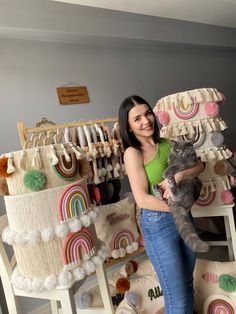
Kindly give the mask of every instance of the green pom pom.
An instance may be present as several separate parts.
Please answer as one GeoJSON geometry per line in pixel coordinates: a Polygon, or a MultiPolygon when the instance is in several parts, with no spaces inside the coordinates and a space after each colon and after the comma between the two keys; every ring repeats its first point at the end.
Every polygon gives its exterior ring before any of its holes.
{"type": "Polygon", "coordinates": [[[224,274],[219,276],[219,286],[223,291],[230,292],[234,292],[236,289],[236,282],[235,278],[230,275],[226,274],[224,274]]]}
{"type": "Polygon", "coordinates": [[[46,177],[44,173],[38,170],[29,170],[24,176],[23,182],[24,180],[24,185],[30,190],[36,192],[41,190],[44,188],[46,181],[46,177]]]}

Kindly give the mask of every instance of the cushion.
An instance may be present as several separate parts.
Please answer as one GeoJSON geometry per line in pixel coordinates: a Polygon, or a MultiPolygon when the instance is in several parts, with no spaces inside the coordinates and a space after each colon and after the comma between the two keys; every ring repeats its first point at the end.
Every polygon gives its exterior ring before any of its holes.
{"type": "Polygon", "coordinates": [[[98,238],[102,240],[105,243],[108,254],[108,257],[118,258],[124,256],[128,253],[132,253],[138,249],[138,241],[139,235],[135,217],[135,204],[129,201],[129,198],[126,198],[118,202],[111,204],[103,205],[99,207],[99,216],[96,221],[95,226],[98,238]]]}
{"type": "MultiPolygon", "coordinates": [[[[236,304],[236,286],[235,282],[236,276],[236,261],[232,262],[222,262],[205,260],[201,259],[197,259],[194,274],[195,296],[195,309],[197,313],[216,313],[212,311],[208,311],[203,312],[203,307],[211,308],[214,306],[211,304],[221,304],[226,297],[231,301],[224,301],[229,304],[233,303],[235,308],[236,304]],[[213,303],[207,301],[207,297],[216,295],[213,303]],[[227,288],[226,282],[231,281],[231,286],[227,288]],[[221,275],[231,275],[226,278],[221,275]]],[[[226,313],[231,313],[230,311],[226,313]]]]}

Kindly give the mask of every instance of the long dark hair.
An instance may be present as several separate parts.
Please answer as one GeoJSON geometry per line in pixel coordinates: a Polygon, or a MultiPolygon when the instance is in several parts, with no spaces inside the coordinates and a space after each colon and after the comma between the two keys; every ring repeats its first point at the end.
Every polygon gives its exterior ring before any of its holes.
{"type": "MultiPolygon", "coordinates": [[[[138,105],[145,104],[150,109],[153,114],[154,118],[155,116],[155,115],[151,107],[146,100],[136,95],[133,95],[128,97],[124,99],[120,106],[119,111],[119,124],[120,132],[123,143],[124,148],[133,147],[137,149],[141,149],[141,144],[140,142],[133,133],[134,132],[130,132],[130,128],[128,120],[128,116],[129,112],[134,106],[138,104],[138,105]]],[[[153,139],[155,143],[158,143],[159,139],[159,129],[157,124],[156,117],[154,120],[154,126],[153,139]]]]}

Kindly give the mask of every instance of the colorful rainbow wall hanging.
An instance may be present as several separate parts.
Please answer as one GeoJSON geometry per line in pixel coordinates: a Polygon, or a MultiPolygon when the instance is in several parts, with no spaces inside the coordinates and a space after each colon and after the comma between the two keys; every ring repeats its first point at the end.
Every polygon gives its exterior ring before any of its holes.
{"type": "Polygon", "coordinates": [[[79,171],[79,164],[74,153],[69,153],[70,159],[70,161],[66,161],[65,156],[63,155],[59,155],[58,158],[59,160],[57,164],[56,165],[52,165],[52,167],[57,176],[62,179],[66,181],[71,181],[75,179],[78,175],[79,171]]]}
{"type": "Polygon", "coordinates": [[[80,231],[73,233],[73,232],[68,234],[68,235],[64,241],[63,246],[63,254],[64,264],[67,268],[71,268],[79,264],[85,260],[88,259],[93,256],[95,252],[95,248],[92,234],[91,233],[87,228],[83,227],[80,231]],[[82,251],[85,254],[82,256],[80,256],[82,251]]]}
{"type": "Polygon", "coordinates": [[[113,237],[112,242],[112,246],[113,250],[118,249],[124,247],[122,244],[123,241],[127,242],[127,246],[135,242],[135,239],[133,233],[127,229],[124,229],[113,237]]]}
{"type": "Polygon", "coordinates": [[[74,184],[70,185],[64,190],[60,200],[59,207],[59,218],[61,222],[66,221],[74,217],[77,217],[85,213],[90,206],[88,193],[87,192],[86,188],[79,184],[74,184]]]}

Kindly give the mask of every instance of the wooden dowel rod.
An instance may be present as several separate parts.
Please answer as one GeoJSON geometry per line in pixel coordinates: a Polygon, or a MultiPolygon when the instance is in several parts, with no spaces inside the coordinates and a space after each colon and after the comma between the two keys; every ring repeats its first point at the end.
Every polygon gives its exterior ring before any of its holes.
{"type": "Polygon", "coordinates": [[[84,120],[65,123],[61,124],[57,124],[39,127],[31,128],[26,128],[26,132],[29,133],[33,133],[40,132],[44,131],[51,130],[59,129],[69,127],[74,127],[83,125],[87,124],[104,123],[109,123],[116,122],[118,121],[117,117],[113,117],[109,118],[103,119],[87,120],[84,120]]]}

